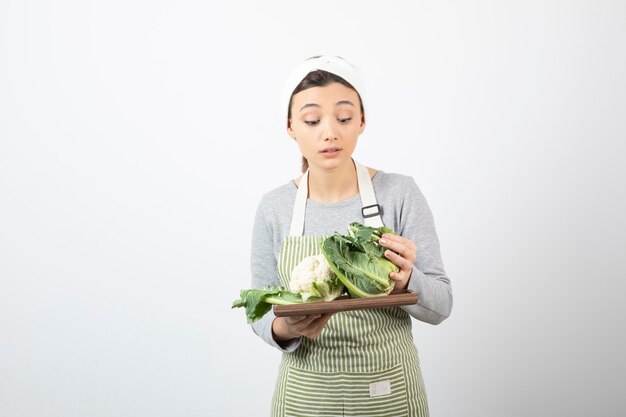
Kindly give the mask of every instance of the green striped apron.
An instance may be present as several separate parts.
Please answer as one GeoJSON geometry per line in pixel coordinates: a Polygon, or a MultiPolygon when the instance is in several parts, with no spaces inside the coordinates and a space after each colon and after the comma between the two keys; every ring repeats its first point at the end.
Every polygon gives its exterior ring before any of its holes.
{"type": "MultiPolygon", "coordinates": [[[[399,307],[362,310],[335,313],[318,337],[313,340],[302,336],[300,346],[293,352],[283,353],[272,403],[272,417],[316,416],[370,416],[383,417],[428,416],[428,406],[419,364],[418,354],[412,338],[410,315],[400,308],[399,307]]],[[[292,270],[303,258],[321,253],[320,245],[325,236],[301,236],[300,221],[292,222],[292,233],[284,238],[278,262],[277,272],[282,285],[288,288],[292,270]]],[[[359,177],[359,188],[365,208],[370,206],[373,190],[367,169],[355,162],[359,177]]],[[[303,213],[295,213],[304,209],[295,198],[294,217],[304,218],[303,213]]],[[[306,186],[307,178],[305,172],[299,191],[306,186]]],[[[363,210],[365,223],[373,224],[363,210]]],[[[376,221],[382,223],[379,214],[376,221]]]]}

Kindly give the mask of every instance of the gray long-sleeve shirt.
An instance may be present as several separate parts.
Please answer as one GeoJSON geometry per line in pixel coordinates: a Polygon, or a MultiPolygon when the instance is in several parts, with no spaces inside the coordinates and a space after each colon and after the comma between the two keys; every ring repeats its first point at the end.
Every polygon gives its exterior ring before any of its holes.
{"type": "MultiPolygon", "coordinates": [[[[432,324],[438,324],[448,317],[452,308],[452,293],[449,279],[446,275],[440,253],[439,243],[431,211],[424,197],[412,177],[378,171],[371,180],[381,210],[383,223],[400,235],[413,241],[417,247],[417,257],[408,287],[418,294],[418,304],[402,307],[414,318],[432,324]]],[[[253,228],[251,259],[252,289],[267,286],[280,286],[277,270],[277,264],[283,239],[289,232],[297,189],[293,180],[265,194],[258,205],[253,228]]],[[[350,223],[357,221],[363,223],[361,197],[357,195],[349,199],[333,203],[322,203],[307,199],[304,235],[331,235],[336,231],[345,235],[350,223]]],[[[280,346],[272,337],[272,325],[275,315],[271,311],[252,325],[254,332],[271,345],[282,351],[293,351],[299,346],[299,338],[280,346]]]]}

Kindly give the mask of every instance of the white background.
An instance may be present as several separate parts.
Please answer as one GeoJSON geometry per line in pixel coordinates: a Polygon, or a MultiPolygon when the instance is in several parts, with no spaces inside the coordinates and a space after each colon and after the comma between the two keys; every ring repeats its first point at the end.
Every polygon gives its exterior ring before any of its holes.
{"type": "Polygon", "coordinates": [[[229,308],[241,289],[248,287],[251,225],[260,195],[298,175],[299,153],[285,132],[278,95],[287,71],[303,58],[322,53],[340,55],[357,65],[365,76],[368,96],[368,125],[354,156],[369,166],[413,176],[431,204],[455,298],[453,316],[437,327],[415,321],[414,336],[420,352],[432,416],[623,416],[626,412],[624,351],[626,214],[626,4],[622,1],[328,1],[232,1],[219,6],[207,1],[0,1],[0,417],[267,416],[280,354],[251,333],[242,310],[229,308]]]}

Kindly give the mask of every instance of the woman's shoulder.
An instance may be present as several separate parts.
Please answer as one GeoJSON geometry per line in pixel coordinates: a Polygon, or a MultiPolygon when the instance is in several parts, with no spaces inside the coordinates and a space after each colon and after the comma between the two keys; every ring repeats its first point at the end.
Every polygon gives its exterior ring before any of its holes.
{"type": "Polygon", "coordinates": [[[297,189],[292,179],[290,181],[267,191],[262,196],[259,205],[266,209],[273,209],[277,207],[283,207],[293,205],[297,189]]]}
{"type": "Polygon", "coordinates": [[[377,196],[381,202],[388,204],[399,204],[401,207],[409,202],[413,202],[419,205],[425,204],[425,198],[421,190],[412,176],[398,173],[387,172],[378,170],[376,174],[372,179],[372,183],[377,196]]]}
{"type": "Polygon", "coordinates": [[[408,187],[412,188],[416,185],[415,181],[412,176],[401,174],[400,173],[386,172],[382,170],[376,170],[375,174],[372,178],[372,182],[375,187],[381,187],[387,189],[391,187],[404,189],[408,187]]]}

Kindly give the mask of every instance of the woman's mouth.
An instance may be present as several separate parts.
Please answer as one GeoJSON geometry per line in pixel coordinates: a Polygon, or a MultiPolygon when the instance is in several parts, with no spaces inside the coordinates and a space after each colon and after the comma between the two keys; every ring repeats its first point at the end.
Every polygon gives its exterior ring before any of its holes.
{"type": "Polygon", "coordinates": [[[338,147],[329,147],[319,151],[324,157],[329,158],[335,157],[342,149],[338,147]]]}

